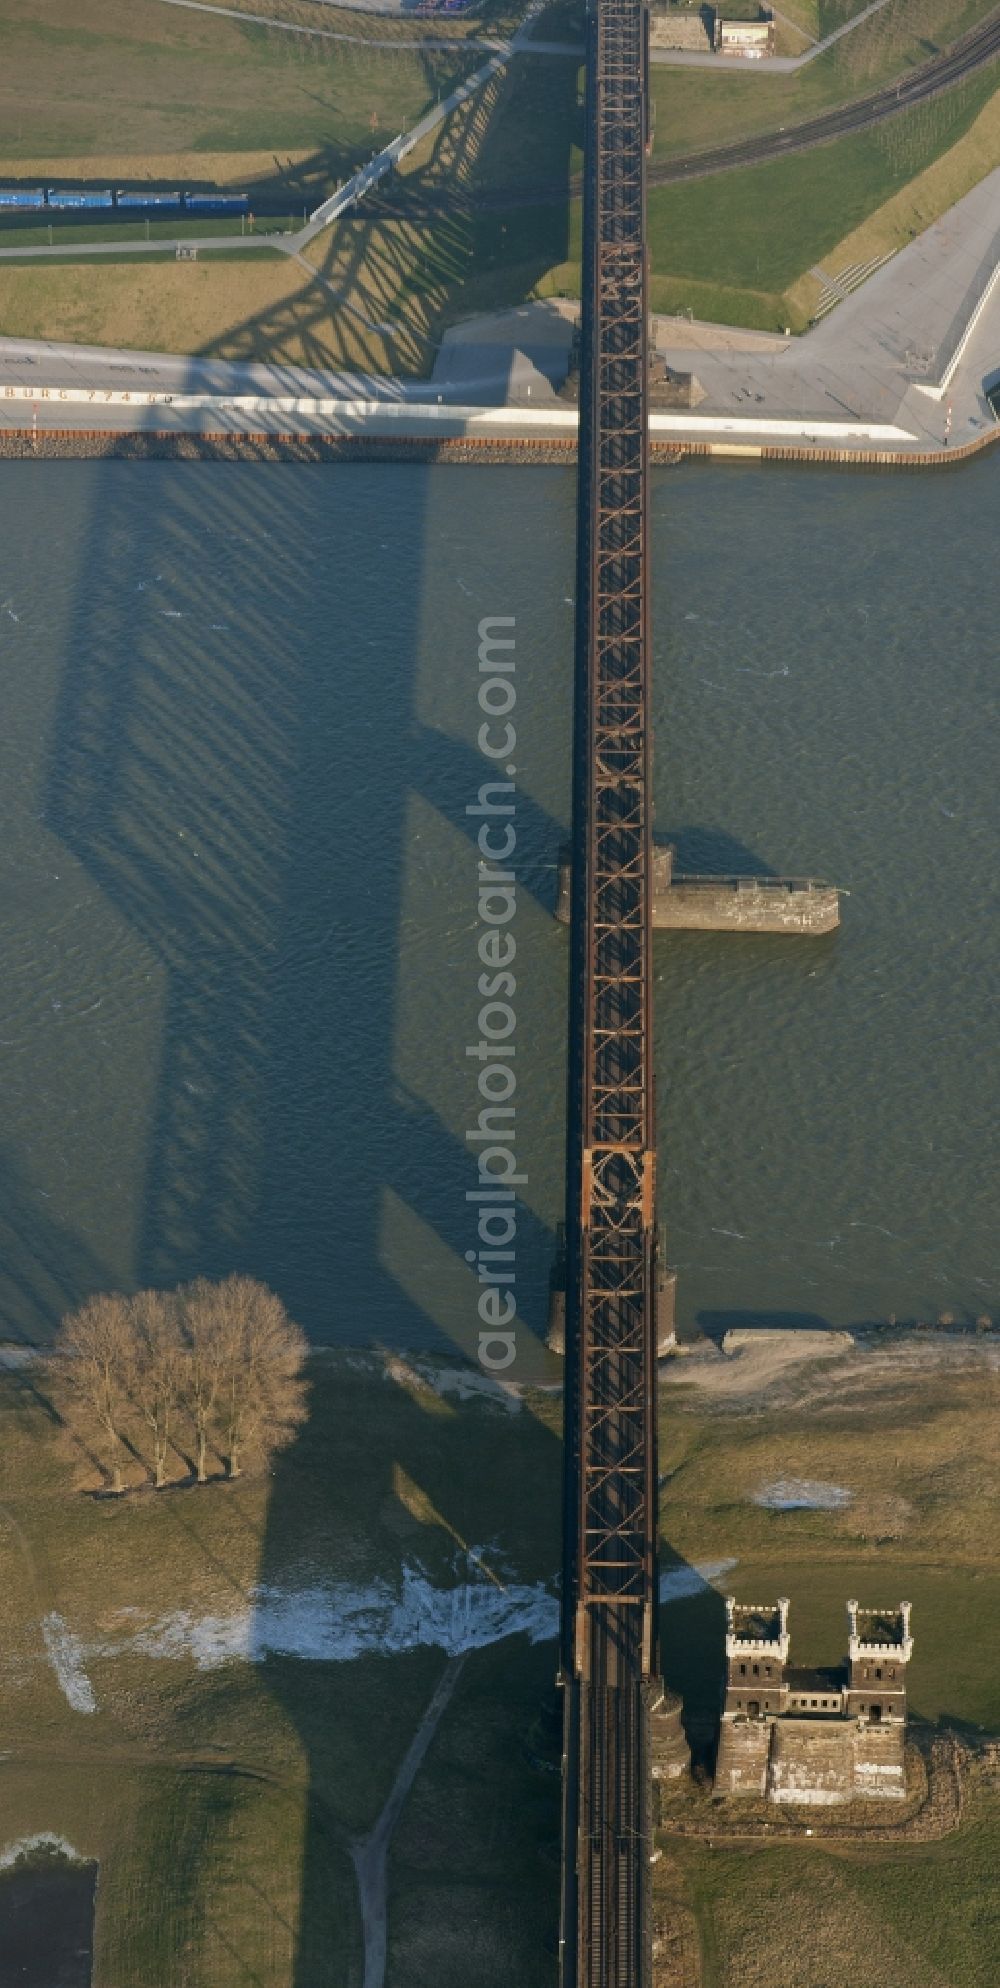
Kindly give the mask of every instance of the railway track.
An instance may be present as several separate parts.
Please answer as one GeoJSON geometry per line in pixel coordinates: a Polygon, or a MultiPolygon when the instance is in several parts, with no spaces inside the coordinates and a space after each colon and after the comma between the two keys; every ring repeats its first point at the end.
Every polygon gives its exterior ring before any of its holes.
{"type": "Polygon", "coordinates": [[[949,49],[916,68],[898,82],[811,119],[771,133],[652,165],[647,176],[650,184],[664,185],[783,157],[871,127],[951,89],[1000,54],[1000,16],[969,32],[949,49]]]}
{"type": "Polygon", "coordinates": [[[656,1666],[656,1542],[654,1110],[651,1029],[651,846],[647,528],[648,476],[648,329],[644,185],[648,123],[646,16],[642,0],[596,0],[589,14],[578,504],[569,1094],[567,1157],[567,1321],[565,1539],[562,1663],[565,1711],[561,1958],[562,1988],[645,1988],[651,1977],[648,1701],[656,1666]]]}
{"type": "MultiPolygon", "coordinates": [[[[651,186],[673,184],[782,158],[873,127],[953,88],[1000,55],[1000,12],[942,52],[930,58],[895,83],[815,117],[772,132],[649,164],[646,183],[651,186]]],[[[387,191],[378,210],[387,218],[427,218],[460,207],[473,211],[500,211],[556,203],[581,196],[584,184],[583,176],[576,175],[561,183],[550,182],[536,187],[497,187],[481,193],[429,195],[414,188],[403,203],[387,191]]]]}

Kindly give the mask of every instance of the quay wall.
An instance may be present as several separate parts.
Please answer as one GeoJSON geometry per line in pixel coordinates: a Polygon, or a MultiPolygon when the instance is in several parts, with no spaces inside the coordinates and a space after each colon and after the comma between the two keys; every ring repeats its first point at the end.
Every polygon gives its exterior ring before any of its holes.
{"type": "MultiPolygon", "coordinates": [[[[0,460],[124,459],[129,460],[303,462],[435,462],[532,465],[576,463],[576,437],[393,436],[260,432],[0,428],[0,460]]],[[[675,463],[684,458],[737,460],[831,466],[853,469],[919,470],[956,468],[1000,442],[1000,424],[966,444],[930,451],[703,440],[653,441],[649,450],[653,464],[675,463]]]]}

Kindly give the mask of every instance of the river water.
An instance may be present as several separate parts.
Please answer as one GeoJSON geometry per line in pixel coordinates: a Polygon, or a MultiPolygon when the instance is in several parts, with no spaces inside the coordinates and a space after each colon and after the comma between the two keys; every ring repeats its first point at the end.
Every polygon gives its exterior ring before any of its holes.
{"type": "MultiPolygon", "coordinates": [[[[517,1147],[527,1179],[518,1215],[519,1371],[537,1371],[562,1166],[566,933],[551,919],[557,849],[567,825],[575,477],[562,469],[34,464],[0,466],[0,667],[3,671],[0,1038],[0,1318],[9,1335],[41,1336],[87,1290],[246,1268],[273,1283],[318,1341],[474,1348],[477,1328],[471,1203],[477,1024],[475,820],[464,813],[491,770],[477,748],[477,626],[484,615],[516,617],[517,1147]]],[[[686,1324],[973,1315],[994,1305],[997,923],[995,522],[1000,501],[1000,459],[945,475],[899,476],[691,466],[657,473],[653,496],[657,828],[689,869],[827,875],[846,890],[841,931],[820,940],[664,933],[655,940],[660,1204],[686,1324]]]]}

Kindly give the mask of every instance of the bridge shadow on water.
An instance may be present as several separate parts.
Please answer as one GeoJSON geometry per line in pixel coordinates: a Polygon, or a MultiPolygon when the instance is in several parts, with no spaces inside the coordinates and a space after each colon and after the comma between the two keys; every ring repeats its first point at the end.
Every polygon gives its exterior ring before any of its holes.
{"type": "MultiPolygon", "coordinates": [[[[49,740],[45,818],[136,945],[147,983],[127,996],[159,1014],[159,1067],[132,1072],[147,1130],[146,1173],[136,1187],[132,1284],[171,1285],[192,1275],[250,1271],[274,1286],[317,1344],[471,1352],[476,1289],[464,1264],[470,1153],[432,1073],[447,1049],[405,968],[439,888],[436,819],[470,877],[469,930],[474,916],[475,826],[464,813],[484,774],[474,745],[427,721],[417,695],[422,617],[433,609],[427,505],[434,471],[411,469],[389,515],[382,469],[88,466],[91,534],[49,740]],[[372,590],[369,536],[378,528],[389,538],[393,585],[372,590]]],[[[309,1424],[274,1466],[258,1576],[264,1594],[326,1594],[335,1629],[339,1589],[434,1592],[387,1655],[364,1638],[351,1661],[263,1653],[257,1677],[287,1728],[289,1773],[303,1765],[309,1787],[293,1973],[274,1971],[285,1939],[262,1890],[257,1980],[285,1988],[361,1988],[361,1949],[350,1842],[372,1826],[453,1650],[475,1642],[392,1837],[388,1986],[552,1981],[558,1892],[558,1745],[551,1717],[562,1478],[556,1413],[508,1415],[426,1395],[407,1375],[356,1380],[319,1361],[309,1424]],[[461,1613],[493,1588],[500,1620],[481,1634],[461,1613]],[[439,1596],[455,1589],[458,1618],[441,1623],[439,1596]]],[[[121,1268],[43,1218],[7,1165],[8,1291],[36,1337],[86,1292],[127,1280],[121,1268]]],[[[721,1603],[689,1570],[664,1616],[667,1681],[708,1704],[721,1603]]],[[[518,803],[526,894],[551,914],[551,861],[563,827],[524,789],[518,803]]],[[[550,1225],[520,1203],[518,1250],[543,1290],[554,1246],[550,1225]]],[[[227,1814],[228,1784],[219,1783],[214,1814],[227,1814]]],[[[221,1741],[245,1752],[240,1729],[221,1741]]],[[[668,1548],[663,1571],[684,1571],[668,1548]]]]}
{"type": "Polygon", "coordinates": [[[87,1293],[109,1287],[109,1267],[90,1245],[62,1222],[39,1207],[39,1198],[14,1151],[0,1147],[0,1310],[6,1339],[22,1338],[29,1346],[48,1338],[61,1317],[87,1293]]]}
{"type": "MultiPolygon", "coordinates": [[[[412,469],[388,523],[383,469],[88,466],[90,534],[49,742],[44,818],[125,930],[148,982],[127,997],[159,1012],[159,1067],[134,1070],[137,1113],[148,1109],[145,1175],[135,1188],[134,1254],[129,1273],[40,1220],[30,1193],[7,1192],[7,1281],[36,1337],[86,1292],[123,1282],[169,1286],[192,1275],[247,1270],[274,1286],[316,1343],[471,1352],[476,1288],[467,1269],[469,1150],[427,1073],[447,1050],[434,1031],[435,1004],[401,978],[401,945],[413,945],[435,884],[417,845],[429,811],[460,850],[473,920],[477,825],[464,811],[488,770],[473,746],[426,723],[414,698],[432,555],[425,539],[429,470],[412,469]],[[383,530],[393,578],[383,593],[371,586],[370,533],[383,530]],[[436,1314],[432,1301],[439,1266],[448,1286],[436,1314]],[[399,1052],[415,1029],[422,1054],[399,1052]]],[[[398,1578],[425,1565],[443,1589],[487,1580],[468,1550],[495,1539],[544,1598],[559,1556],[560,1442],[544,1420],[493,1414],[485,1433],[471,1408],[435,1413],[396,1382],[367,1382],[379,1426],[353,1426],[322,1363],[308,1426],[275,1465],[258,1580],[265,1591],[398,1578]]],[[[558,1778],[530,1763],[529,1729],[552,1694],[555,1644],[515,1633],[470,1657],[398,1826],[399,1916],[409,1982],[466,1984],[468,1954],[492,1927],[505,1978],[549,1980],[557,1909],[558,1778]]],[[[293,1977],[268,1972],[265,1928],[258,1980],[351,1988],[362,1979],[348,1838],[372,1823],[460,1632],[430,1638],[397,1657],[366,1651],[354,1662],[269,1655],[257,1675],[288,1723],[289,1762],[304,1761],[310,1788],[293,1977]]],[[[518,803],[527,893],[549,889],[543,856],[556,848],[561,828],[527,792],[518,803]]],[[[554,1237],[532,1206],[520,1204],[518,1250],[544,1287],[554,1237]]],[[[469,652],[475,685],[476,621],[470,602],[469,652]]]]}
{"type": "Polygon", "coordinates": [[[675,869],[678,874],[753,877],[772,877],[777,873],[741,840],[718,826],[698,823],[684,823],[672,828],[657,826],[654,837],[655,845],[673,844],[675,852],[675,869]]]}
{"type": "MultiPolygon", "coordinates": [[[[241,1267],[274,1282],[314,1340],[447,1346],[448,1339],[385,1267],[386,1197],[412,1210],[421,1226],[454,1250],[456,1191],[467,1186],[468,1151],[435,1112],[433,1084],[422,1095],[397,1076],[398,1033],[408,1020],[409,993],[396,982],[405,892],[419,866],[412,801],[423,795],[468,842],[474,878],[476,824],[464,812],[485,770],[474,749],[426,730],[410,708],[423,583],[419,502],[425,471],[411,472],[416,507],[392,541],[393,589],[381,603],[351,559],[366,557],[365,530],[378,519],[377,470],[146,470],[143,545],[129,543],[135,471],[109,465],[98,472],[100,529],[131,564],[123,586],[80,612],[53,735],[46,819],[142,941],[162,1005],[161,1045],[134,1264],[135,1280],[162,1284],[241,1267]],[[347,515],[362,478],[368,483],[354,540],[347,515]],[[213,479],[210,544],[204,545],[204,476],[213,479]],[[340,535],[335,578],[326,571],[325,532],[340,535]]],[[[43,1257],[58,1284],[48,1309],[107,1276],[84,1249],[56,1251],[22,1227],[23,1252],[6,1271],[30,1282],[32,1258],[43,1257]]],[[[524,837],[555,838],[542,810],[524,800],[524,837]]],[[[523,1208],[528,1248],[549,1243],[523,1208]]]]}
{"type": "MultiPolygon", "coordinates": [[[[434,621],[433,572],[450,561],[429,514],[432,471],[370,469],[134,466],[87,466],[87,536],[49,742],[44,817],[127,936],[148,987],[129,996],[157,1019],[158,1057],[129,1072],[147,1137],[127,1266],[44,1219],[10,1160],[4,1276],[28,1337],[44,1337],[60,1314],[92,1290],[246,1271],[274,1286],[317,1344],[471,1352],[476,1290],[464,1263],[470,1156],[449,1097],[423,1076],[442,1056],[433,1002],[407,977],[413,964],[432,977],[442,963],[421,949],[441,848],[457,846],[474,885],[477,851],[466,805],[490,770],[468,740],[425,720],[416,695],[423,624],[434,621]],[[373,585],[373,537],[392,582],[373,585]],[[417,851],[428,820],[444,831],[417,851]]],[[[285,1988],[362,1988],[362,1956],[350,1844],[373,1824],[452,1650],[474,1642],[393,1836],[387,1988],[549,1983],[554,1976],[559,1830],[552,1575],[559,1562],[561,1462],[555,1415],[484,1416],[458,1403],[433,1404],[405,1378],[358,1382],[379,1405],[377,1426],[352,1415],[333,1368],[317,1362],[310,1422],[274,1467],[258,1578],[263,1593],[318,1591],[341,1579],[499,1592],[500,1629],[482,1637],[465,1623],[420,1627],[392,1656],[365,1642],[352,1661],[262,1653],[259,1684],[286,1722],[290,1771],[301,1762],[309,1785],[291,1973],[277,1962],[286,1934],[262,1888],[259,1950],[244,1955],[245,1978],[285,1988]]],[[[551,865],[563,828],[525,788],[517,799],[522,891],[551,912],[551,865]]],[[[555,1238],[534,1205],[518,1204],[519,1262],[544,1290],[555,1238]]],[[[483,128],[440,137],[429,170],[440,173],[455,142],[481,161],[491,140],[483,128]]],[[[670,1609],[694,1611],[709,1648],[717,1603],[698,1581],[670,1609]]],[[[703,1674],[670,1634],[667,1682],[683,1685],[703,1674]]],[[[538,265],[560,259],[547,238],[538,265]]]]}

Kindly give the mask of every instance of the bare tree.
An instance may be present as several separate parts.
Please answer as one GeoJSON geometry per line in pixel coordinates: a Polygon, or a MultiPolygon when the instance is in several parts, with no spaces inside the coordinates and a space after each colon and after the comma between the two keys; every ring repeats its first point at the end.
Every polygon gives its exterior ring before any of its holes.
{"type": "Polygon", "coordinates": [[[131,1336],[127,1299],[117,1294],[95,1295],[63,1321],[56,1339],[57,1359],[53,1364],[53,1387],[71,1425],[78,1424],[88,1437],[97,1431],[106,1448],[111,1491],[122,1493],[129,1395],[131,1336]]]}
{"type": "Polygon", "coordinates": [[[106,1454],[108,1479],[114,1492],[123,1492],[125,1456],[140,1456],[132,1435],[143,1422],[151,1438],[153,1480],[157,1489],[166,1485],[169,1450],[177,1445],[182,1417],[193,1425],[196,1480],[206,1483],[210,1445],[220,1452],[228,1477],[239,1476],[247,1451],[258,1461],[289,1441],[305,1414],[302,1369],[307,1343],[275,1294],[249,1277],[233,1275],[218,1284],[201,1278],[173,1293],[144,1291],[132,1296],[104,1295],[90,1299],[62,1323],[57,1341],[58,1356],[52,1363],[53,1389],[69,1424],[106,1454]]]}
{"type": "Polygon", "coordinates": [[[177,1295],[183,1355],[183,1394],[194,1426],[196,1454],[196,1477],[199,1484],[207,1482],[207,1450],[216,1422],[217,1410],[225,1376],[222,1318],[215,1294],[219,1287],[203,1277],[180,1289],[177,1295]]]}
{"type": "Polygon", "coordinates": [[[154,1483],[158,1490],[166,1483],[166,1463],[181,1395],[185,1355],[180,1331],[177,1300],[173,1293],[142,1291],[126,1302],[130,1339],[129,1385],[138,1411],[149,1428],[153,1449],[154,1483]]]}
{"type": "Polygon", "coordinates": [[[228,1476],[238,1477],[248,1447],[266,1456],[289,1441],[304,1415],[304,1384],[300,1376],[307,1344],[301,1329],[290,1320],[280,1299],[264,1285],[247,1276],[233,1275],[216,1285],[207,1285],[204,1280],[190,1290],[201,1328],[213,1348],[221,1380],[214,1399],[214,1420],[219,1433],[228,1476]]]}

